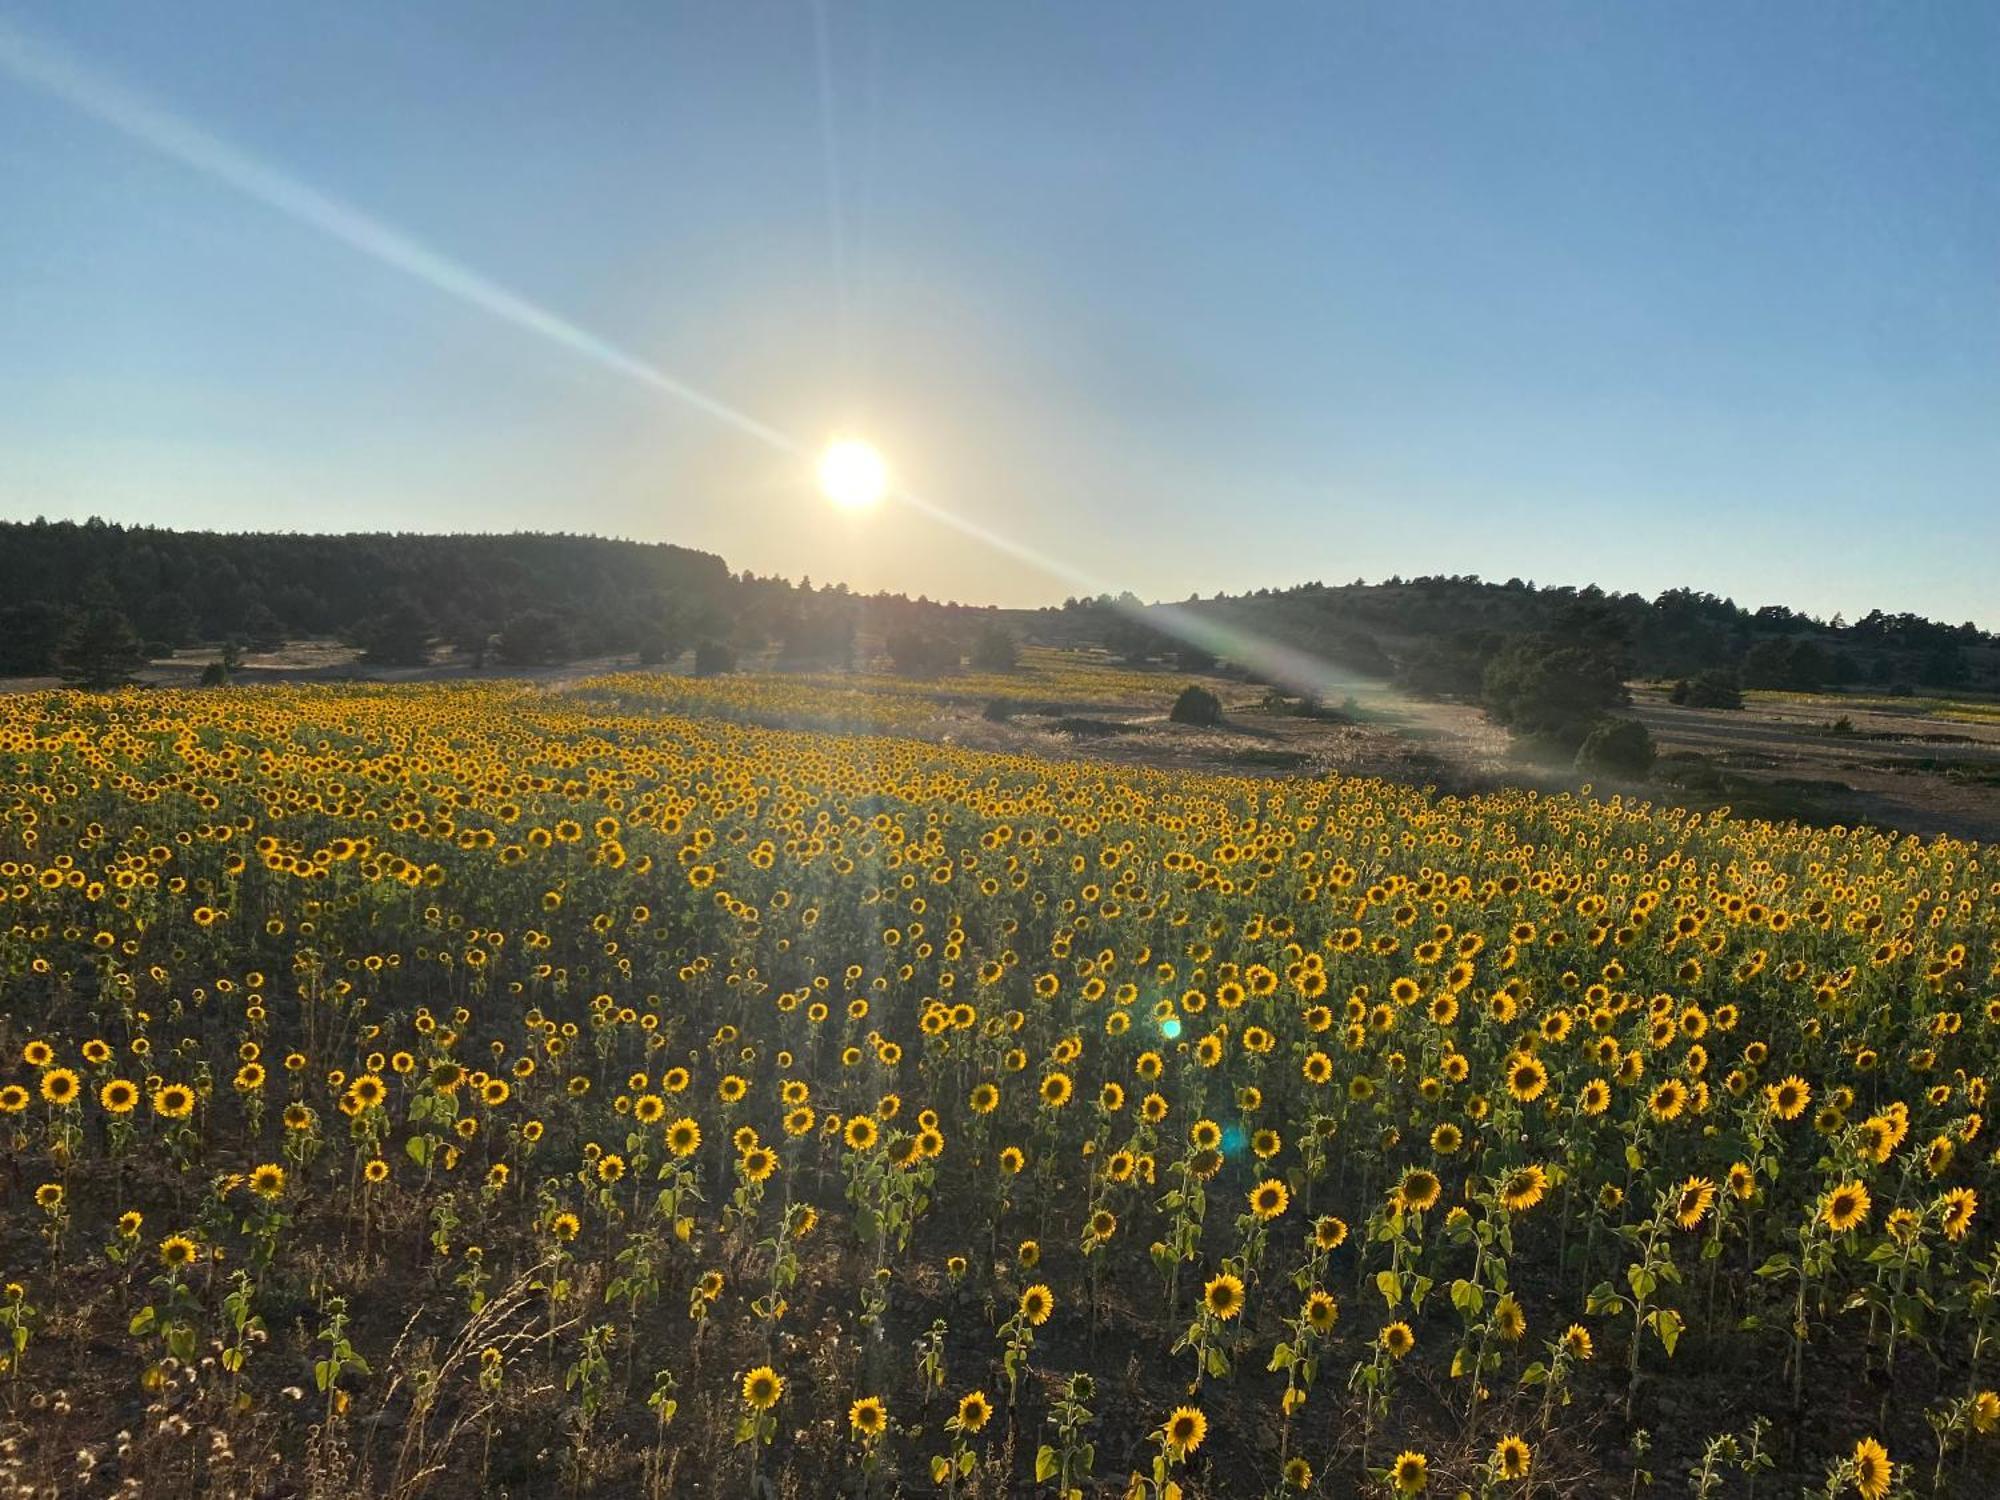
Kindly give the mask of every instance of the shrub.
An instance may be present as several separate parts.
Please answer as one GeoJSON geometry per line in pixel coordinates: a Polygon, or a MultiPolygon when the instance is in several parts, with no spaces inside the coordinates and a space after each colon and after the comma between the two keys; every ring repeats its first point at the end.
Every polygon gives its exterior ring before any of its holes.
{"type": "Polygon", "coordinates": [[[1575,763],[1578,770],[1628,777],[1642,777],[1653,765],[1656,753],[1652,739],[1644,724],[1635,719],[1616,717],[1601,719],[1591,728],[1578,749],[1575,763]]]}
{"type": "Polygon", "coordinates": [[[1670,701],[1677,705],[1698,708],[1740,710],[1744,706],[1738,674],[1728,669],[1716,668],[1700,672],[1691,679],[1682,679],[1676,682],[1670,695],[1670,701]]]}
{"type": "Polygon", "coordinates": [[[735,672],[737,664],[737,653],[728,643],[712,639],[703,639],[695,648],[694,673],[697,677],[712,677],[735,672]]]}
{"type": "Polygon", "coordinates": [[[1012,634],[998,625],[990,625],[981,630],[974,642],[970,656],[971,665],[980,671],[1004,672],[1013,670],[1018,663],[1019,649],[1012,634]]]}
{"type": "Polygon", "coordinates": [[[885,642],[885,648],[896,671],[908,675],[933,675],[958,668],[961,661],[958,645],[951,640],[912,629],[899,629],[889,633],[885,642]]]}
{"type": "Polygon", "coordinates": [[[1483,674],[1482,699],[1490,717],[1512,731],[1568,749],[1578,747],[1607,709],[1629,702],[1617,660],[1604,651],[1533,637],[1514,640],[1491,659],[1483,674]]]}
{"type": "Polygon", "coordinates": [[[1222,723],[1221,703],[1215,694],[1202,687],[1191,685],[1184,689],[1176,699],[1169,716],[1172,722],[1201,726],[1213,726],[1222,723]]]}

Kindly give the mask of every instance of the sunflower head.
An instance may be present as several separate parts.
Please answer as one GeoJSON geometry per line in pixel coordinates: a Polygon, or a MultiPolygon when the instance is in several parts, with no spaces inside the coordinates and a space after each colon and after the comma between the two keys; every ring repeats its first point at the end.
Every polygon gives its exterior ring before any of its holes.
{"type": "Polygon", "coordinates": [[[755,1411],[767,1411],[776,1405],[784,1390],[784,1379],[769,1365],[754,1367],[743,1376],[741,1384],[742,1399],[755,1411]]]}
{"type": "Polygon", "coordinates": [[[1173,1411],[1163,1429],[1166,1445],[1173,1453],[1183,1456],[1190,1455],[1200,1446],[1206,1435],[1207,1425],[1205,1414],[1196,1407],[1182,1405],[1173,1411]]]}

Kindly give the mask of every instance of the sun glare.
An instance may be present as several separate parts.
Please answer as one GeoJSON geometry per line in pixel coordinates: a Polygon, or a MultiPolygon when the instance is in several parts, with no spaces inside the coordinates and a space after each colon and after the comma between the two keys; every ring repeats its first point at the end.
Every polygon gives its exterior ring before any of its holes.
{"type": "Polygon", "coordinates": [[[873,507],[883,498],[887,487],[887,469],[881,454],[869,444],[858,440],[842,439],[830,444],[822,455],[818,470],[819,487],[824,496],[835,505],[848,510],[863,510],[873,507]]]}

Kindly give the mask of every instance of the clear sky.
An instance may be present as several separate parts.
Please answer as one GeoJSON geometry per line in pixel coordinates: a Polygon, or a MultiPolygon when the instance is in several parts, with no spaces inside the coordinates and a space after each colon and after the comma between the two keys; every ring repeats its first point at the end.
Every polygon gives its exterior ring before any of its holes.
{"type": "Polygon", "coordinates": [[[2000,626],[2000,7],[1971,4],[1185,4],[1154,0],[828,0],[822,31],[804,0],[677,4],[0,0],[0,511],[232,529],[576,530],[689,543],[755,570],[1011,605],[1056,601],[1074,585],[899,506],[848,518],[813,497],[810,464],[632,373],[643,365],[806,445],[859,431],[930,504],[1146,598],[1358,576],[1463,571],[1652,591],[1682,583],[1828,614],[1878,606],[2000,626]]]}

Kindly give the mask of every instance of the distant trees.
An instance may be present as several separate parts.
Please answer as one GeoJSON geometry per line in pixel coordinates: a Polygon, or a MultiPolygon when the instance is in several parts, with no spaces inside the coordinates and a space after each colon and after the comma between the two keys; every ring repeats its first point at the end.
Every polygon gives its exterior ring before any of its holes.
{"type": "Polygon", "coordinates": [[[46,601],[33,600],[0,607],[0,675],[40,676],[54,671],[58,651],[69,626],[67,611],[46,601]]]}
{"type": "Polygon", "coordinates": [[[403,598],[381,612],[360,621],[352,633],[354,643],[360,647],[363,661],[371,665],[394,666],[420,666],[428,661],[435,628],[429,614],[412,601],[403,598]]]}
{"type": "Polygon", "coordinates": [[[1827,682],[1832,665],[1827,652],[1810,638],[1797,634],[1759,641],[1744,654],[1740,669],[1741,684],[1744,688],[1767,690],[1816,691],[1827,682]]]}
{"type": "Polygon", "coordinates": [[[531,666],[555,664],[573,659],[574,643],[568,622],[552,611],[532,609],[513,614],[504,624],[495,641],[496,654],[503,663],[514,666],[531,666]]]}
{"type": "Polygon", "coordinates": [[[933,675],[957,669],[961,662],[960,649],[956,642],[944,637],[915,629],[906,628],[892,631],[885,640],[885,649],[897,673],[920,676],[933,675]]]}
{"type": "Polygon", "coordinates": [[[125,685],[147,660],[140,639],[123,612],[108,604],[101,603],[88,607],[64,637],[58,649],[56,663],[64,681],[87,689],[102,689],[125,685]]]}

